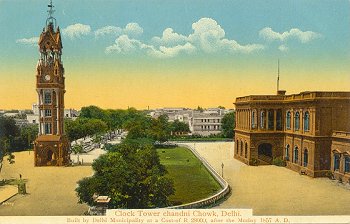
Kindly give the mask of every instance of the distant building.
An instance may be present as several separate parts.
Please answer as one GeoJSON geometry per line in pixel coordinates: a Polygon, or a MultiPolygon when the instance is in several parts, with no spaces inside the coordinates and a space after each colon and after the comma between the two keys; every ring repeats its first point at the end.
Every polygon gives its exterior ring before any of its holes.
{"type": "Polygon", "coordinates": [[[13,118],[17,116],[19,116],[19,112],[5,112],[3,115],[3,116],[8,117],[12,117],[13,118]]]}
{"type": "Polygon", "coordinates": [[[14,119],[17,126],[22,127],[28,125],[28,121],[25,119],[20,119],[16,118],[14,119]]]}
{"type": "MultiPolygon", "coordinates": [[[[26,118],[28,123],[31,124],[39,124],[39,111],[38,104],[34,103],[32,106],[32,113],[30,114],[26,114],[26,118]]],[[[73,109],[64,109],[64,118],[69,118],[74,120],[79,116],[79,112],[77,110],[73,109]]]]}
{"type": "Polygon", "coordinates": [[[73,109],[64,109],[64,118],[70,118],[74,120],[77,118],[78,118],[79,114],[79,112],[77,110],[73,109]]]}
{"type": "Polygon", "coordinates": [[[339,176],[349,178],[350,172],[345,170],[345,164],[348,164],[350,148],[350,139],[348,133],[350,130],[350,92],[303,92],[299,94],[285,95],[285,91],[279,91],[278,95],[254,95],[236,98],[236,103],[235,154],[235,158],[249,164],[271,164],[273,159],[277,157],[283,158],[286,162],[289,169],[306,174],[313,177],[325,176],[330,171],[339,176]]]}
{"type": "Polygon", "coordinates": [[[185,123],[189,123],[189,118],[191,117],[192,111],[191,109],[185,108],[162,108],[154,110],[150,113],[151,117],[156,118],[157,118],[161,115],[167,115],[168,117],[168,121],[171,122],[178,120],[185,123]]]}
{"type": "Polygon", "coordinates": [[[37,114],[27,114],[27,122],[30,124],[39,124],[39,115],[37,114]]]}
{"type": "Polygon", "coordinates": [[[222,109],[218,108],[209,108],[205,110],[201,111],[184,108],[161,108],[156,110],[149,113],[150,117],[157,118],[161,115],[164,114],[168,116],[168,122],[172,122],[176,120],[183,122],[189,125],[189,128],[192,134],[207,136],[213,134],[219,134],[221,131],[221,120],[225,114],[231,111],[231,110],[222,109]]]}
{"type": "Polygon", "coordinates": [[[34,103],[33,105],[32,103],[32,114],[27,114],[26,117],[29,124],[39,124],[39,111],[38,104],[34,103]]]}
{"type": "Polygon", "coordinates": [[[217,108],[209,108],[209,109],[202,111],[193,111],[192,124],[190,128],[192,134],[206,136],[213,135],[221,133],[222,127],[221,121],[226,111],[226,110],[221,109],[217,108]]]}

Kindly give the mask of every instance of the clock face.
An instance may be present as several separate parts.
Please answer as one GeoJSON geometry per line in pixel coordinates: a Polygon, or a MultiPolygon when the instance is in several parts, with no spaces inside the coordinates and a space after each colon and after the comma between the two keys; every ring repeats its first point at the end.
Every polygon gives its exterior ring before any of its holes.
{"type": "Polygon", "coordinates": [[[50,76],[49,75],[45,75],[45,80],[48,81],[50,80],[50,76]]]}

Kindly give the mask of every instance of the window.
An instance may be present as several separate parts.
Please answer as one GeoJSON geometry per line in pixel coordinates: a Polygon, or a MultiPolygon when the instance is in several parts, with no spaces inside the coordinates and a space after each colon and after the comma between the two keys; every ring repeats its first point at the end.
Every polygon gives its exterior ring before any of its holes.
{"type": "Polygon", "coordinates": [[[286,145],[285,154],[285,160],[288,161],[289,161],[289,148],[290,148],[289,144],[286,145]]]}
{"type": "Polygon", "coordinates": [[[308,163],[308,151],[306,148],[304,151],[304,157],[303,166],[306,167],[307,167],[308,163]]]}
{"type": "Polygon", "coordinates": [[[289,110],[286,115],[286,127],[287,129],[291,129],[291,113],[289,110]]]}
{"type": "Polygon", "coordinates": [[[51,123],[46,123],[44,124],[45,128],[45,134],[52,134],[51,125],[51,123]]]}
{"type": "Polygon", "coordinates": [[[293,161],[294,163],[298,163],[298,149],[297,145],[294,149],[293,158],[294,156],[293,161]]]}
{"type": "Polygon", "coordinates": [[[245,144],[245,158],[247,158],[248,151],[246,150],[248,150],[248,146],[246,142],[245,144]]]}
{"type": "Polygon", "coordinates": [[[265,112],[263,111],[261,111],[260,118],[260,126],[263,130],[265,127],[265,112]]]}
{"type": "Polygon", "coordinates": [[[51,111],[50,109],[45,109],[44,112],[45,117],[51,117],[52,116],[51,111]]]}
{"type": "Polygon", "coordinates": [[[51,104],[51,92],[47,91],[45,91],[44,94],[44,104],[51,104]]]}
{"type": "Polygon", "coordinates": [[[276,129],[280,131],[282,130],[282,109],[281,111],[280,109],[276,111],[276,129]]]}
{"type": "Polygon", "coordinates": [[[239,148],[239,143],[237,139],[236,142],[236,152],[238,156],[239,148]]]}
{"type": "Polygon", "coordinates": [[[274,128],[274,112],[273,110],[269,110],[268,113],[268,128],[269,130],[273,130],[274,128]]]}
{"type": "Polygon", "coordinates": [[[309,127],[310,121],[309,122],[310,117],[309,112],[305,112],[304,117],[304,131],[309,131],[309,127]]]}
{"type": "Polygon", "coordinates": [[[300,114],[301,113],[297,112],[295,114],[295,129],[296,131],[299,130],[300,126],[300,114]]]}
{"type": "Polygon", "coordinates": [[[251,126],[254,130],[256,127],[255,115],[255,111],[252,111],[252,115],[251,122],[252,120],[251,126]]]}
{"type": "Polygon", "coordinates": [[[336,153],[334,153],[334,170],[339,170],[340,164],[340,155],[336,153]]]}
{"type": "Polygon", "coordinates": [[[241,140],[240,150],[240,154],[242,157],[243,151],[243,142],[241,140]]]}
{"type": "Polygon", "coordinates": [[[345,167],[344,165],[344,171],[346,172],[350,172],[350,156],[345,156],[345,157],[344,161],[345,159],[344,163],[345,167]]]}

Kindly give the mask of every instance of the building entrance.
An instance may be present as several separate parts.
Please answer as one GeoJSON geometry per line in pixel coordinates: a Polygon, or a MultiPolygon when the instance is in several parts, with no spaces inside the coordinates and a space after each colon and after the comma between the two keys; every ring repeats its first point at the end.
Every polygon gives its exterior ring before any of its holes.
{"type": "Polygon", "coordinates": [[[53,153],[50,149],[47,153],[47,161],[50,162],[53,158],[53,153]]]}
{"type": "Polygon", "coordinates": [[[268,143],[263,143],[258,146],[258,156],[259,160],[261,160],[270,164],[272,164],[272,145],[268,143]]]}

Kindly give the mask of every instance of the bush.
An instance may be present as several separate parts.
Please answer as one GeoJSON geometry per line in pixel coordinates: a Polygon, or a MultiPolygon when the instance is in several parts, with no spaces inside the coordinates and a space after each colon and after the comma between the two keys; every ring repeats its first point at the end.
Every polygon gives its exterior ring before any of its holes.
{"type": "Polygon", "coordinates": [[[253,158],[249,160],[249,165],[256,166],[258,166],[259,162],[257,159],[253,158]]]}
{"type": "Polygon", "coordinates": [[[325,173],[325,177],[329,177],[327,178],[334,180],[335,179],[333,174],[332,171],[328,171],[325,173]]]}
{"type": "Polygon", "coordinates": [[[278,166],[284,166],[282,167],[286,166],[286,161],[282,159],[284,158],[280,157],[276,157],[274,158],[273,159],[272,164],[278,166]]]}

